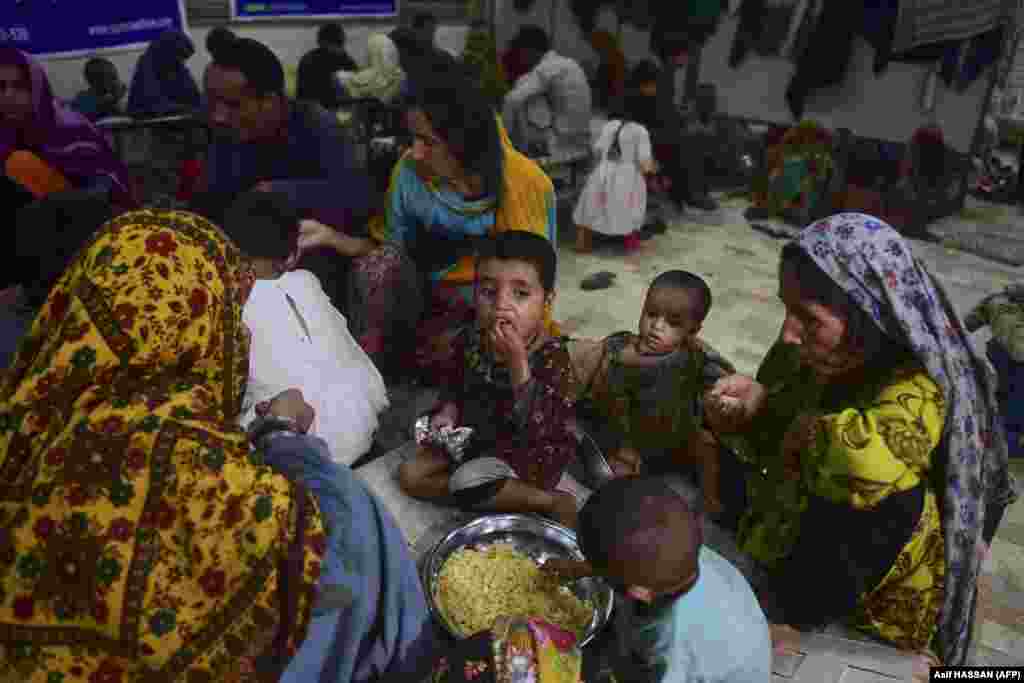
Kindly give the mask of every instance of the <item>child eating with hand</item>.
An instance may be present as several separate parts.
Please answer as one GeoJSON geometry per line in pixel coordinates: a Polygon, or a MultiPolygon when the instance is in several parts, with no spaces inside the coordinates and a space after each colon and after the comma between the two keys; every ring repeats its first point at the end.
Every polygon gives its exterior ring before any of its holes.
{"type": "Polygon", "coordinates": [[[749,583],[734,565],[703,543],[702,516],[691,508],[683,497],[661,479],[650,477],[628,477],[609,482],[592,495],[579,514],[577,537],[586,561],[550,560],[543,567],[565,579],[601,576],[617,591],[617,609],[623,608],[623,616],[617,620],[617,635],[627,656],[613,667],[620,680],[665,681],[701,681],[707,683],[760,683],[770,680],[772,643],[769,624],[749,583]]]}
{"type": "Polygon", "coordinates": [[[641,473],[663,474],[695,461],[701,478],[705,510],[711,514],[719,512],[717,447],[709,433],[702,428],[701,396],[721,377],[735,372],[731,365],[697,338],[712,303],[711,289],[701,277],[687,271],[671,270],[657,276],[648,289],[636,334],[626,331],[612,334],[587,354],[592,358],[578,363],[595,369],[580,371],[590,378],[588,408],[582,411],[586,428],[605,452],[616,476],[641,473]]]}
{"type": "Polygon", "coordinates": [[[565,338],[551,338],[544,328],[545,315],[554,301],[556,255],[553,246],[543,237],[524,231],[508,231],[482,241],[477,254],[476,323],[459,334],[455,342],[456,367],[446,382],[430,419],[430,428],[465,427],[473,431],[458,460],[434,446],[420,446],[415,457],[399,467],[399,484],[405,492],[417,498],[437,500],[452,498],[460,507],[505,512],[539,513],[574,528],[578,501],[568,490],[565,471],[576,454],[574,398],[577,384],[565,338]]]}

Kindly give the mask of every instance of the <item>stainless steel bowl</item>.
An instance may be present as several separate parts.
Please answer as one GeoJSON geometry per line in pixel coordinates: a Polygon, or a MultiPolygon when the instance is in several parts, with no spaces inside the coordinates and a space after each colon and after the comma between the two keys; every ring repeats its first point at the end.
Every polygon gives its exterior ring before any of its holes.
{"type": "MultiPolygon", "coordinates": [[[[435,545],[425,558],[422,566],[423,580],[431,612],[453,637],[460,639],[465,637],[447,618],[435,600],[435,592],[441,570],[446,560],[455,552],[465,547],[483,549],[499,543],[509,544],[538,563],[554,558],[582,560],[583,556],[577,544],[575,534],[567,528],[542,518],[529,515],[502,514],[480,517],[453,531],[435,545]]],[[[591,622],[579,642],[581,647],[589,643],[610,620],[614,605],[613,591],[601,579],[585,578],[572,584],[572,590],[579,598],[591,601],[595,608],[591,622]]]]}

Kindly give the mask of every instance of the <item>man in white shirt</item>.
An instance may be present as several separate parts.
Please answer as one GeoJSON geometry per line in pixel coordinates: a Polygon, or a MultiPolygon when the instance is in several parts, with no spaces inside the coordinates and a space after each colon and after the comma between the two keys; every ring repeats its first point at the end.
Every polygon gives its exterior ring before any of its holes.
{"type": "Polygon", "coordinates": [[[239,423],[245,428],[256,416],[256,406],[289,388],[299,388],[317,414],[309,432],[324,439],[335,461],[349,466],[370,449],[381,413],[388,407],[387,391],[380,373],[350,334],[344,316],[333,306],[315,275],[305,270],[292,270],[299,258],[297,245],[301,215],[285,194],[270,192],[251,192],[241,195],[226,212],[223,229],[253,265],[257,280],[243,310],[243,320],[251,332],[249,375],[239,423]]]}
{"type": "Polygon", "coordinates": [[[536,26],[524,26],[513,40],[513,47],[518,48],[530,70],[516,82],[515,87],[505,97],[503,114],[504,122],[514,145],[529,156],[550,156],[556,159],[580,153],[589,155],[591,142],[590,122],[592,113],[592,96],[590,86],[582,67],[574,60],[560,55],[551,49],[549,39],[544,30],[536,26]]]}

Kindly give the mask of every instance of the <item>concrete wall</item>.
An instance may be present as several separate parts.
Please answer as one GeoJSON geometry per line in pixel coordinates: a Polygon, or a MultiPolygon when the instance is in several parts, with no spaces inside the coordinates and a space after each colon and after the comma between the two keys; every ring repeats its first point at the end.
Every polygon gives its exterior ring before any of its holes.
{"type": "MultiPolygon", "coordinates": [[[[924,65],[892,63],[879,78],[872,73],[873,48],[858,40],[846,80],[842,85],[829,91],[819,91],[807,100],[805,116],[813,117],[828,127],[849,127],[857,135],[904,142],[928,119],[920,107],[922,89],[928,70],[924,65]]],[[[783,97],[796,66],[790,59],[752,56],[738,69],[729,68],[728,57],[739,20],[728,16],[703,50],[700,80],[718,85],[721,109],[727,114],[784,123],[793,120],[783,97]]],[[[519,14],[508,0],[497,0],[499,45],[510,39],[523,24],[537,24],[550,32],[559,51],[583,62],[597,59],[577,25],[566,0],[536,1],[530,13],[519,14]]],[[[963,153],[969,149],[987,91],[989,73],[985,72],[964,95],[948,90],[940,82],[936,93],[935,118],[943,128],[950,145],[963,153]]],[[[648,35],[624,24],[621,35],[623,49],[629,62],[650,58],[648,35]]],[[[619,27],[612,11],[606,11],[598,16],[598,26],[614,33],[619,27]]]]}
{"type": "MultiPolygon", "coordinates": [[[[315,46],[318,24],[298,21],[279,22],[262,21],[240,23],[230,26],[237,34],[262,41],[274,50],[286,66],[295,67],[303,54],[315,46]]],[[[46,68],[57,97],[70,98],[86,86],[82,75],[85,58],[58,59],[47,59],[46,68]]],[[[345,22],[348,39],[348,51],[359,64],[365,63],[367,38],[371,33],[392,31],[395,24],[378,21],[345,22]]],[[[196,53],[187,64],[199,81],[210,59],[205,49],[205,38],[211,27],[192,27],[190,34],[196,45],[196,53]]],[[[441,47],[455,54],[461,53],[464,44],[466,29],[465,25],[443,25],[439,27],[437,41],[441,47]]],[[[127,51],[107,55],[117,66],[125,82],[129,83],[140,51],[127,51]]]]}
{"type": "MultiPolygon", "coordinates": [[[[837,88],[815,94],[808,100],[806,113],[830,127],[848,127],[860,135],[904,142],[927,119],[920,109],[921,90],[928,70],[923,66],[893,63],[880,78],[871,72],[872,48],[858,41],[846,81],[837,88]]],[[[718,85],[722,110],[731,115],[786,122],[791,120],[783,94],[795,67],[788,59],[753,56],[737,70],[726,64],[738,21],[728,17],[704,49],[701,79],[718,85]]],[[[595,61],[596,56],[578,27],[566,0],[536,0],[530,12],[518,14],[509,0],[494,0],[499,45],[503,45],[525,24],[537,24],[549,30],[559,51],[582,62],[595,61]]],[[[936,117],[953,148],[968,151],[987,90],[987,75],[977,80],[965,94],[953,93],[940,84],[936,94],[936,117]]],[[[252,22],[233,25],[238,33],[261,40],[277,52],[286,65],[295,66],[302,55],[314,46],[317,24],[302,22],[252,22]]],[[[82,74],[83,59],[50,59],[47,66],[57,96],[70,98],[84,86],[82,74]]],[[[366,40],[370,33],[391,31],[393,24],[385,22],[355,21],[346,23],[350,52],[359,63],[365,62],[366,40]]],[[[622,46],[630,63],[650,57],[648,35],[625,25],[621,27],[622,46]]],[[[437,43],[454,54],[462,53],[466,31],[466,25],[441,25],[437,43]]],[[[188,64],[199,79],[209,60],[203,45],[209,27],[195,27],[191,32],[198,51],[188,64]]],[[[111,55],[125,79],[129,80],[139,53],[135,51],[111,55]]],[[[605,11],[598,16],[598,27],[615,32],[620,28],[613,12],[605,11]]]]}

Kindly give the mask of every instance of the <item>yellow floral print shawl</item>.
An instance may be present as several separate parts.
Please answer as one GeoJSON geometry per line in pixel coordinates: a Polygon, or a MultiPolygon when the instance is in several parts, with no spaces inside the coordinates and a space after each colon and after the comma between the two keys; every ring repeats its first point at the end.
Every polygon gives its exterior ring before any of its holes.
{"type": "Polygon", "coordinates": [[[247,375],[248,335],[240,315],[253,280],[251,270],[219,230],[191,214],[144,211],[126,214],[106,225],[78,256],[52,290],[0,391],[0,665],[1,679],[31,683],[273,680],[303,635],[322,550],[322,524],[313,500],[301,489],[262,465],[235,423],[247,375]]]}

